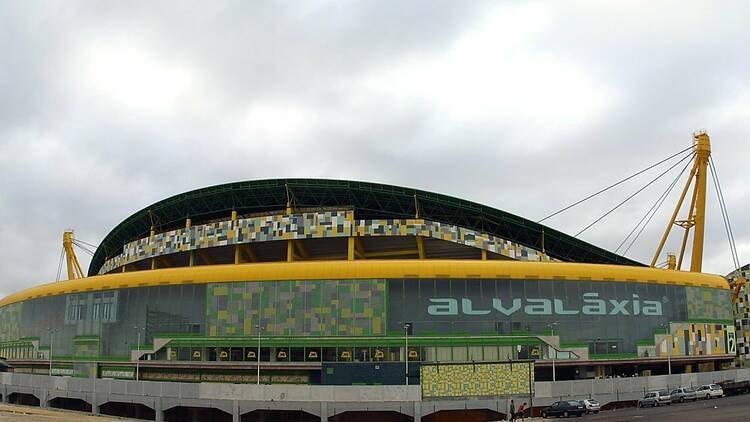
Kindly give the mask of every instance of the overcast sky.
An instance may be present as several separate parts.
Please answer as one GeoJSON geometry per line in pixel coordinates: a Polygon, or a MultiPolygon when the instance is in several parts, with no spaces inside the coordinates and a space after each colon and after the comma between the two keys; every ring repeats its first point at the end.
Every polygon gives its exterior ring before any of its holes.
{"type": "MultiPolygon", "coordinates": [[[[63,229],[72,227],[79,239],[96,244],[121,220],[156,201],[191,189],[232,181],[284,177],[313,177],[364,180],[425,189],[473,200],[535,220],[690,145],[692,131],[705,128],[712,137],[714,156],[743,264],[750,259],[749,198],[746,165],[750,148],[750,3],[743,1],[482,2],[478,1],[339,1],[135,2],[13,1],[0,1],[0,296],[56,278],[63,229]]],[[[614,251],[676,174],[675,170],[580,237],[614,251]]],[[[545,222],[572,235],[650,180],[653,172],[598,199],[545,222]]],[[[714,190],[710,188],[704,271],[726,274],[733,268],[714,190]]],[[[648,262],[675,202],[677,188],[627,255],[648,262]]],[[[666,249],[676,250],[677,237],[666,249]]],[[[87,267],[89,257],[78,252],[87,267]]]]}

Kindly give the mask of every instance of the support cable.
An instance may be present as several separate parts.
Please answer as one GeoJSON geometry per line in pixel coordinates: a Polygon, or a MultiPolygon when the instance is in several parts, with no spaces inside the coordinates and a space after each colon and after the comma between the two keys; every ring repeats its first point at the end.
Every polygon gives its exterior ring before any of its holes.
{"type": "Polygon", "coordinates": [[[62,265],[64,257],[65,251],[64,246],[61,250],[58,267],[56,281],[60,281],[62,268],[62,265]]]}
{"type": "Polygon", "coordinates": [[[89,247],[95,248],[95,250],[98,246],[81,240],[79,239],[75,239],[75,241],[83,244],[89,247]]]}
{"type": "Polygon", "coordinates": [[[691,162],[689,160],[677,176],[646,213],[619,245],[614,252],[617,253],[647,218],[647,221],[633,239],[629,245],[622,254],[627,253],[627,252],[640,235],[664,202],[672,190],[689,166],[691,162]]]}
{"type": "Polygon", "coordinates": [[[740,269],[740,264],[736,248],[736,245],[724,198],[713,159],[709,157],[710,170],[719,202],[726,233],[730,248],[730,252],[732,256],[733,262],[735,269],[740,269]]]}
{"type": "Polygon", "coordinates": [[[730,250],[735,268],[736,270],[740,266],[733,234],[723,195],[719,182],[718,177],[713,160],[710,160],[709,163],[714,185],[718,198],[727,237],[729,242],[730,250]]]}
{"type": "Polygon", "coordinates": [[[684,157],[671,166],[635,192],[629,196],[624,200],[611,209],[574,235],[573,237],[577,238],[581,234],[588,229],[599,222],[613,212],[644,190],[686,159],[692,157],[692,153],[684,157]]]}
{"type": "Polygon", "coordinates": [[[689,150],[695,149],[693,145],[690,146],[664,159],[641,170],[613,184],[590,195],[557,211],[537,221],[538,224],[563,212],[580,204],[623,183],[673,158],[689,150]]]}
{"type": "Polygon", "coordinates": [[[83,245],[78,243],[76,240],[73,240],[73,244],[83,251],[87,253],[92,256],[93,256],[95,252],[89,249],[83,245]]]}
{"type": "MultiPolygon", "coordinates": [[[[623,251],[623,255],[627,254],[627,253],[635,243],[640,236],[658,211],[658,210],[665,201],[668,196],[668,194],[662,198],[661,202],[647,220],[645,224],[641,228],[634,238],[632,239],[627,248],[623,251]]],[[[674,184],[670,190],[674,187],[681,176],[682,172],[675,181],[674,184]]],[[[690,162],[688,162],[683,170],[683,173],[689,166],[690,162]]]]}

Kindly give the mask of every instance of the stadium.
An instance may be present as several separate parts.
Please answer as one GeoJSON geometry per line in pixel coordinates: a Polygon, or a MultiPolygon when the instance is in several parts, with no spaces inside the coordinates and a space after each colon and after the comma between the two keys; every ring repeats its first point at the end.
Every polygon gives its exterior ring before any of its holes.
{"type": "MultiPolygon", "coordinates": [[[[524,218],[477,203],[421,190],[365,182],[307,179],[272,179],[224,184],[175,195],[140,210],[116,226],[97,247],[85,278],[75,259],[68,259],[69,280],[39,285],[0,300],[0,353],[16,373],[160,381],[346,385],[420,383],[420,367],[432,363],[534,361],[529,380],[559,380],[714,371],[733,366],[736,352],[732,294],[726,279],[717,275],[649,267],[524,218]]],[[[76,240],[66,233],[67,248],[76,240]]]]}

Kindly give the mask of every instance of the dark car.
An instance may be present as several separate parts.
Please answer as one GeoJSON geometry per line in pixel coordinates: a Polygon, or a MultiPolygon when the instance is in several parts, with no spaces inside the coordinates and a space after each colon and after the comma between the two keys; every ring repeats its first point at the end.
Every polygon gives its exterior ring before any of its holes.
{"type": "Polygon", "coordinates": [[[578,401],[559,401],[554,403],[550,406],[543,409],[541,412],[542,417],[545,418],[554,416],[557,417],[567,417],[575,415],[575,416],[579,417],[586,413],[587,409],[578,401]]]}

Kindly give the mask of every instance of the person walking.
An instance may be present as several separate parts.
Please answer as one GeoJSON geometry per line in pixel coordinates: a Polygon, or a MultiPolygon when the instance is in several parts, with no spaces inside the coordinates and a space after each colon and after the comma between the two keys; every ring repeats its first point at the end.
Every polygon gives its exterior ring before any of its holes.
{"type": "Polygon", "coordinates": [[[509,410],[510,415],[510,422],[516,421],[515,420],[515,415],[516,417],[515,409],[516,411],[514,401],[515,400],[511,399],[509,410]]]}

